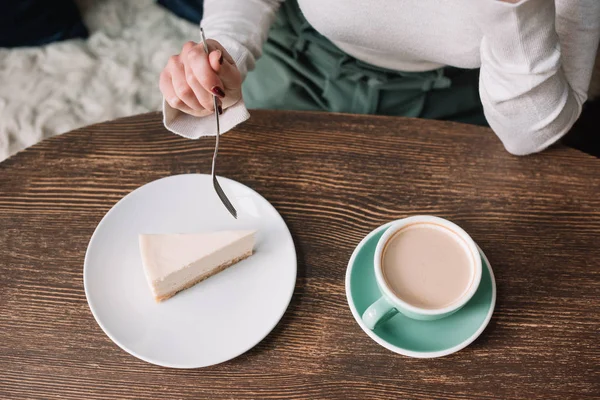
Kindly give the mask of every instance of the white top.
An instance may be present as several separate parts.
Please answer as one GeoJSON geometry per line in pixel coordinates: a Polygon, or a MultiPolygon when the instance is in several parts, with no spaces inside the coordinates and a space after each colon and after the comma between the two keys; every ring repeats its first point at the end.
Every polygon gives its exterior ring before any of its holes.
{"type": "MultiPolygon", "coordinates": [[[[516,5],[495,0],[381,0],[369,2],[368,8],[364,0],[298,0],[301,9],[310,24],[344,51],[358,59],[377,66],[405,71],[424,71],[446,66],[481,69],[479,90],[487,120],[508,151],[514,154],[523,155],[543,150],[568,132],[578,117],[585,101],[600,37],[600,0],[523,0],[516,5]]],[[[254,66],[279,6],[280,0],[204,0],[203,26],[207,36],[220,42],[232,55],[244,77],[254,66]]],[[[194,138],[215,133],[214,117],[196,118],[172,109],[163,101],[166,128],[187,137],[194,138]]],[[[242,101],[225,111],[221,117],[223,132],[248,119],[249,115],[242,101]]]]}

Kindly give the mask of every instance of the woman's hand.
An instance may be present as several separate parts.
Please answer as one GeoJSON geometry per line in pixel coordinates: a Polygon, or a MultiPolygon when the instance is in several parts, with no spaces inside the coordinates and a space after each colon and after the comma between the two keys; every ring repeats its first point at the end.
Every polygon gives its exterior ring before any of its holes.
{"type": "Polygon", "coordinates": [[[171,56],[166,66],[161,73],[159,83],[160,89],[165,99],[170,106],[188,114],[201,117],[214,113],[213,95],[218,96],[219,112],[236,103],[241,97],[241,85],[242,81],[240,73],[234,61],[227,51],[216,41],[208,39],[207,43],[210,53],[206,54],[202,43],[188,42],[184,45],[180,54],[171,56]]]}

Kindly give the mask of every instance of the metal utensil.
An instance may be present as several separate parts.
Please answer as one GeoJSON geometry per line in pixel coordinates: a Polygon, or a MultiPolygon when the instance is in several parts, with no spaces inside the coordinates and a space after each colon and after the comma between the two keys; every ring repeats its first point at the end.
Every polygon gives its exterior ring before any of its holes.
{"type": "MultiPolygon", "coordinates": [[[[230,201],[225,194],[223,190],[217,180],[215,172],[216,168],[216,161],[218,153],[220,133],[218,106],[217,97],[213,94],[213,100],[217,131],[216,132],[216,141],[215,148],[213,156],[212,165],[212,179],[214,188],[218,196],[224,205],[233,217],[237,219],[237,212],[230,201]]],[[[201,40],[205,50],[206,54],[209,54],[209,50],[206,41],[203,29],[200,27],[201,36],[201,40]]]]}

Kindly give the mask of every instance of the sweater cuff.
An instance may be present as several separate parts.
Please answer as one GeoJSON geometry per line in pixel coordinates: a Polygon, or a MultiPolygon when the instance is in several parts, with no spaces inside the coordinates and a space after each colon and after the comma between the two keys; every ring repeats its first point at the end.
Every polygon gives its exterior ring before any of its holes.
{"type": "MultiPolygon", "coordinates": [[[[197,139],[203,136],[216,136],[216,124],[214,115],[210,115],[205,117],[196,117],[182,112],[173,108],[163,99],[163,121],[165,128],[172,132],[189,139],[197,139]]],[[[223,114],[219,115],[220,129],[221,134],[229,131],[239,124],[249,119],[250,115],[245,106],[243,99],[240,99],[236,104],[224,110],[223,114]]]]}
{"type": "Polygon", "coordinates": [[[479,24],[484,36],[481,49],[490,59],[495,61],[508,71],[518,73],[535,73],[540,69],[544,70],[549,62],[556,62],[555,58],[557,53],[558,39],[555,29],[555,8],[554,1],[546,0],[523,0],[519,3],[513,4],[496,0],[486,0],[478,2],[478,7],[475,7],[475,19],[479,24]]]}

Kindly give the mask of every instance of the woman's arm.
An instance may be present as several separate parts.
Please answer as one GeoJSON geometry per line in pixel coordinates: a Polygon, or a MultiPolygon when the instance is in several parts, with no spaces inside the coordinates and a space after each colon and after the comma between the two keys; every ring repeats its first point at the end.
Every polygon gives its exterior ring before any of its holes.
{"type": "Polygon", "coordinates": [[[282,0],[204,0],[204,13],[201,25],[205,31],[207,37],[216,40],[224,46],[234,59],[243,78],[245,78],[247,72],[253,69],[256,60],[261,54],[263,45],[267,38],[269,29],[274,21],[276,13],[282,0]]]}
{"type": "Polygon", "coordinates": [[[220,129],[222,134],[250,117],[241,97],[241,83],[248,71],[254,68],[255,61],[260,55],[269,30],[280,4],[280,0],[204,0],[204,17],[201,24],[208,39],[209,55],[205,54],[203,46],[194,42],[186,42],[181,53],[171,57],[160,78],[160,88],[164,96],[163,105],[163,121],[166,128],[184,137],[195,139],[203,136],[216,134],[215,120],[211,117],[213,112],[223,113],[220,119],[220,129]],[[218,96],[219,109],[214,111],[212,103],[212,95],[218,96]]]}
{"type": "Polygon", "coordinates": [[[585,101],[600,35],[600,0],[522,0],[514,4],[496,0],[478,1],[477,15],[482,31],[480,93],[487,120],[508,151],[519,156],[541,151],[555,142],[568,132],[580,114],[582,106],[585,101]]]}

